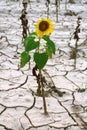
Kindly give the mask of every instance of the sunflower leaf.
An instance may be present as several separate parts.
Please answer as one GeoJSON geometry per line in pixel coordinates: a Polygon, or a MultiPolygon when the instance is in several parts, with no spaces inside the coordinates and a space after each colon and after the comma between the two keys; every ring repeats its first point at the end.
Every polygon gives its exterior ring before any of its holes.
{"type": "Polygon", "coordinates": [[[52,58],[52,50],[48,48],[46,48],[46,52],[47,52],[49,58],[52,58]]]}
{"type": "Polygon", "coordinates": [[[28,62],[29,62],[31,57],[30,56],[26,51],[23,51],[21,54],[21,59],[20,66],[21,68],[25,66],[27,63],[28,62]]]}
{"type": "Polygon", "coordinates": [[[35,39],[36,35],[36,32],[33,32],[29,34],[29,37],[34,37],[35,39]]]}
{"type": "Polygon", "coordinates": [[[50,40],[49,36],[46,36],[46,35],[42,38],[47,41],[46,44],[50,53],[51,51],[54,55],[56,50],[55,43],[51,40],[50,40]]]}
{"type": "Polygon", "coordinates": [[[36,64],[40,70],[44,67],[48,60],[48,56],[47,53],[34,53],[34,60],[36,64]]]}
{"type": "MultiPolygon", "coordinates": [[[[34,37],[30,35],[29,37],[28,37],[24,40],[25,50],[28,52],[35,49],[39,46],[39,41],[35,41],[35,37],[34,37]]],[[[33,34],[32,33],[32,35],[33,35],[33,34]]]]}

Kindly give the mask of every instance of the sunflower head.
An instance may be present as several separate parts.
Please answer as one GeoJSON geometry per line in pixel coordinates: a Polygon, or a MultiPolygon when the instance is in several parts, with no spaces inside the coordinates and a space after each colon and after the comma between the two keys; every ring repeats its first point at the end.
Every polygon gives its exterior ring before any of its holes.
{"type": "Polygon", "coordinates": [[[54,25],[52,20],[51,19],[43,18],[41,20],[37,21],[36,26],[36,34],[41,38],[45,35],[50,35],[53,31],[54,25]]]}

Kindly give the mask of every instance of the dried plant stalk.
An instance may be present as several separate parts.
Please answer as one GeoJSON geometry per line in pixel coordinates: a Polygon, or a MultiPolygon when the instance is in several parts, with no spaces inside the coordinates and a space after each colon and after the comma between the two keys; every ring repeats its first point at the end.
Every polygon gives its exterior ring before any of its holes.
{"type": "Polygon", "coordinates": [[[26,12],[28,1],[29,0],[23,0],[22,5],[23,3],[23,10],[22,10],[20,18],[21,20],[23,31],[22,30],[23,39],[25,39],[29,33],[28,20],[26,14],[27,16],[27,10],[26,12]]]}
{"type": "Polygon", "coordinates": [[[46,0],[46,4],[47,10],[47,18],[49,18],[49,10],[50,0],[46,0]]]}

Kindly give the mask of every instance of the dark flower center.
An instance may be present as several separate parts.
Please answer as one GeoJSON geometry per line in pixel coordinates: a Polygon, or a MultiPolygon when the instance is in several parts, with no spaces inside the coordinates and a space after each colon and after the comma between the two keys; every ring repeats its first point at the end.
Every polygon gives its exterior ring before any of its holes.
{"type": "Polygon", "coordinates": [[[39,30],[42,31],[46,31],[49,27],[49,23],[47,21],[43,21],[41,22],[40,22],[39,26],[39,30]]]}

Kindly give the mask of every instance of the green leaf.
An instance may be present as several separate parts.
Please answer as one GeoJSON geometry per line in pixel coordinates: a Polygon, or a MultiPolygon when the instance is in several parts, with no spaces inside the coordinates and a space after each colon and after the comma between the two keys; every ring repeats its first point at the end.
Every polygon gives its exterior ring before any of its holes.
{"type": "Polygon", "coordinates": [[[48,48],[46,48],[46,53],[47,53],[49,58],[52,58],[52,50],[48,48]]]}
{"type": "Polygon", "coordinates": [[[34,56],[34,60],[36,64],[40,70],[44,67],[48,60],[48,56],[47,53],[35,53],[34,56]]]}
{"type": "Polygon", "coordinates": [[[29,37],[34,37],[35,39],[36,35],[36,32],[33,32],[29,34],[29,37]]]}
{"type": "Polygon", "coordinates": [[[21,68],[25,66],[26,64],[26,63],[30,61],[30,55],[25,51],[24,50],[21,54],[21,59],[20,66],[21,68]]]}
{"type": "Polygon", "coordinates": [[[48,51],[53,53],[54,54],[55,54],[56,48],[55,47],[55,43],[51,40],[50,40],[49,36],[45,36],[42,38],[48,42],[46,44],[48,48],[48,51]]]}
{"type": "Polygon", "coordinates": [[[28,52],[35,49],[39,46],[39,41],[35,42],[37,41],[34,41],[35,37],[32,37],[30,36],[28,37],[24,40],[25,50],[28,52]]]}

